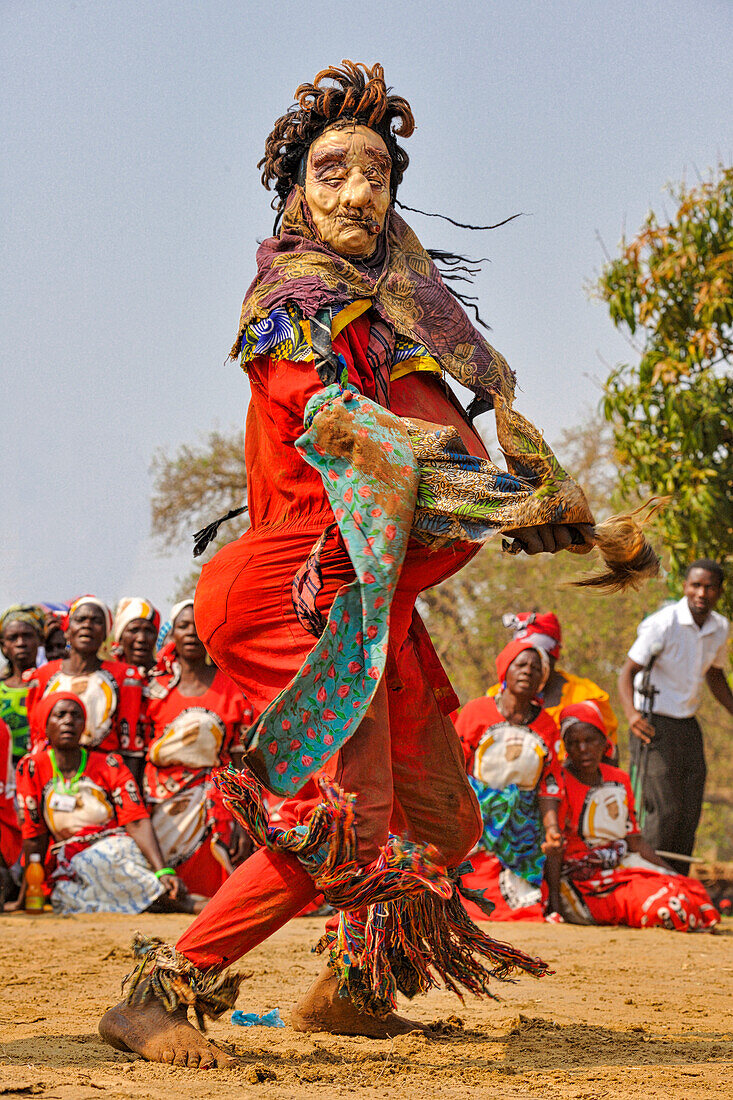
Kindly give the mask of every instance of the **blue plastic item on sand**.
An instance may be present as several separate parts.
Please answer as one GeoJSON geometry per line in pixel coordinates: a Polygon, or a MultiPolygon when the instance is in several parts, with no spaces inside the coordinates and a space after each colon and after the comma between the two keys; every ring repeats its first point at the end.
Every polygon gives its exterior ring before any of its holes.
{"type": "Polygon", "coordinates": [[[253,1013],[246,1013],[240,1010],[236,1010],[232,1013],[231,1022],[236,1025],[251,1027],[261,1026],[266,1027],[283,1028],[286,1026],[280,1015],[278,1007],[260,1015],[253,1013]]]}

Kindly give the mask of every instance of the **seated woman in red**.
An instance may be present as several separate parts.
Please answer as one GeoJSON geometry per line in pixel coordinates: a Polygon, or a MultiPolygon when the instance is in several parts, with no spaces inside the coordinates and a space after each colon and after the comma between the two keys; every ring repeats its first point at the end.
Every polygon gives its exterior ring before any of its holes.
{"type": "Polygon", "coordinates": [[[716,925],[720,919],[702,883],[673,872],[643,838],[638,828],[630,779],[626,772],[601,761],[609,745],[600,709],[591,701],[569,705],[560,713],[561,729],[567,755],[563,769],[565,796],[563,806],[565,846],[560,893],[561,913],[567,921],[578,924],[623,925],[640,928],[658,926],[680,931],[708,930],[716,925]]]}
{"type": "MultiPolygon", "coordinates": [[[[119,755],[88,751],[80,744],[87,718],[83,702],[72,693],[58,692],[46,697],[38,706],[38,721],[42,723],[49,745],[23,757],[17,769],[17,787],[25,861],[34,853],[46,860],[46,872],[52,886],[51,903],[58,913],[103,912],[137,914],[165,898],[167,911],[194,911],[193,903],[172,870],[166,867],[137,787],[119,755]]],[[[23,905],[23,887],[17,905],[23,905]]]]}
{"type": "Polygon", "coordinates": [[[472,919],[543,921],[546,911],[556,913],[558,905],[559,860],[545,862],[545,854],[560,851],[561,841],[557,815],[561,794],[561,777],[555,750],[558,729],[536,699],[548,675],[549,663],[545,651],[528,637],[511,642],[497,657],[496,663],[501,689],[496,697],[485,696],[467,703],[459,713],[455,726],[462,742],[470,781],[481,808],[484,829],[476,848],[469,856],[474,872],[463,876],[464,887],[483,892],[484,898],[495,905],[490,917],[471,901],[464,902],[472,919]]]}
{"type": "Polygon", "coordinates": [[[213,770],[232,761],[241,768],[242,733],[253,721],[253,710],[238,687],[210,662],[195,627],[192,598],[177,604],[171,611],[173,654],[165,669],[151,678],[146,714],[152,731],[144,773],[144,793],[157,837],[167,863],[176,868],[190,891],[210,898],[249,849],[243,850],[245,838],[224,806],[222,798],[209,779],[213,770]]]}
{"type": "Polygon", "coordinates": [[[10,729],[4,721],[0,718],[0,913],[7,897],[17,894],[17,887],[11,875],[10,870],[16,862],[20,853],[21,845],[20,829],[14,805],[15,785],[15,770],[13,764],[13,743],[10,729]]]}
{"type": "Polygon", "coordinates": [[[84,702],[87,718],[81,744],[86,748],[114,752],[134,758],[138,724],[140,717],[143,681],[135,667],[115,660],[103,660],[97,655],[112,626],[112,615],[106,604],[95,596],[85,595],[78,598],[71,604],[65,624],[70,648],[69,655],[26,672],[23,677],[28,686],[27,703],[31,749],[45,743],[45,730],[37,712],[40,701],[50,694],[66,691],[78,695],[84,702]]]}

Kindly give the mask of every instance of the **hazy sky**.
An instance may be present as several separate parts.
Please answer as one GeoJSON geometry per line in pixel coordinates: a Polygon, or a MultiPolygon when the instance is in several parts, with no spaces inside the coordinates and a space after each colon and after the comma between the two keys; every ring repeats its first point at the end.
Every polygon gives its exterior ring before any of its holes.
{"type": "Polygon", "coordinates": [[[407,145],[412,160],[400,196],[404,202],[482,224],[521,210],[528,215],[493,233],[474,235],[416,215],[407,215],[424,243],[491,257],[478,287],[493,342],[519,374],[519,407],[553,438],[596,403],[606,366],[631,354],[601,305],[589,301],[584,288],[604,260],[598,234],[612,250],[624,230],[636,231],[649,207],[664,208],[663,184],[731,160],[733,83],[729,58],[733,13],[730,2],[493,2],[363,3],[136,0],[8,0],[0,5],[2,21],[2,322],[3,390],[1,456],[4,475],[0,601],[67,598],[91,590],[108,599],[144,592],[166,608],[177,574],[187,571],[189,547],[174,546],[161,558],[149,538],[150,458],[157,447],[172,448],[213,428],[242,425],[248,390],[240,369],[224,361],[235,334],[242,296],[253,275],[256,240],[269,233],[273,216],[256,168],[266,134],[291,101],[297,84],[344,57],[384,63],[388,82],[411,103],[419,127],[407,145]]]}

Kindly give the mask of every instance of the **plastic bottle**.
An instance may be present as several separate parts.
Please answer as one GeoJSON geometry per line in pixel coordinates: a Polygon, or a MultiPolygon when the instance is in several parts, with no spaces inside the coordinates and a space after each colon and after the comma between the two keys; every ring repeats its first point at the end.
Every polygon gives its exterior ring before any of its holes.
{"type": "Polygon", "coordinates": [[[43,886],[45,877],[40,855],[34,852],[30,857],[25,872],[26,891],[24,904],[26,910],[39,912],[43,910],[45,901],[43,886]]]}

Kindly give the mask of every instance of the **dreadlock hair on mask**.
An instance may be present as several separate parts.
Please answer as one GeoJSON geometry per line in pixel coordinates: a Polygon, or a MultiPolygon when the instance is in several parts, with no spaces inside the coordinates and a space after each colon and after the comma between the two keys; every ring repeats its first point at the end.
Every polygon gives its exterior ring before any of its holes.
{"type": "Polygon", "coordinates": [[[395,139],[411,137],[415,129],[415,121],[409,104],[403,97],[392,95],[385,83],[383,66],[377,63],[370,67],[363,63],[344,59],[341,67],[329,67],[319,72],[311,83],[300,84],[295,93],[296,102],[276,122],[265,143],[265,156],[258,162],[263,186],[276,192],[271,205],[278,213],[278,221],[292,188],[298,183],[304,182],[304,168],[308,150],[313,141],[328,128],[353,124],[369,127],[384,140],[392,162],[390,189],[393,201],[409,162],[409,157],[395,139]]]}

